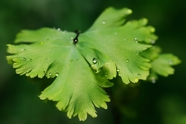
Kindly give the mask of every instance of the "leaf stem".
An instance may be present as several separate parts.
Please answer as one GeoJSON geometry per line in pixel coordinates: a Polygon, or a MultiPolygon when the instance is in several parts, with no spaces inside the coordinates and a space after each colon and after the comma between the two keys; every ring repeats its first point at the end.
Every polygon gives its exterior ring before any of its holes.
{"type": "Polygon", "coordinates": [[[73,39],[73,44],[77,44],[78,42],[78,37],[80,33],[80,30],[75,30],[74,32],[76,33],[76,37],[73,39]]]}

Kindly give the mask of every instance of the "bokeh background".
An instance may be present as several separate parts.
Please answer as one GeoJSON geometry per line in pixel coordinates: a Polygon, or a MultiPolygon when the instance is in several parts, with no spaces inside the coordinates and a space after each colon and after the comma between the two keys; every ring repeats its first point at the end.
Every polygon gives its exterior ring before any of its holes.
{"type": "Polygon", "coordinates": [[[179,0],[0,0],[0,124],[81,124],[79,123],[88,124],[186,124],[186,62],[186,8],[185,10],[186,2],[179,0]],[[162,47],[164,53],[173,53],[179,57],[182,61],[182,63],[175,67],[176,70],[174,75],[169,76],[168,78],[162,77],[154,84],[150,82],[142,82],[137,86],[124,86],[122,91],[118,94],[119,100],[123,103],[120,108],[113,107],[112,103],[109,103],[109,110],[98,109],[98,117],[94,119],[90,117],[84,122],[79,122],[77,118],[69,119],[66,117],[66,113],[57,110],[54,103],[41,101],[38,97],[40,93],[40,84],[29,79],[24,76],[15,75],[15,70],[9,65],[7,63],[5,57],[7,55],[6,50],[7,49],[6,44],[13,43],[16,35],[21,29],[37,29],[43,27],[60,28],[63,30],[73,31],[77,29],[84,31],[90,26],[100,13],[108,6],[112,6],[118,8],[127,7],[133,10],[133,14],[128,19],[135,19],[146,18],[149,20],[149,24],[156,28],[156,33],[159,37],[157,44],[162,47]]]}

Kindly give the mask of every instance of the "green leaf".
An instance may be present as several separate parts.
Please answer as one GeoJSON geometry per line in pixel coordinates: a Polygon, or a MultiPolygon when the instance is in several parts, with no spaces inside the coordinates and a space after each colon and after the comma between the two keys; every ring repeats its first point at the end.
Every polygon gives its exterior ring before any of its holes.
{"type": "Polygon", "coordinates": [[[18,36],[16,40],[17,43],[22,42],[30,42],[33,40],[34,43],[32,44],[11,45],[8,45],[8,52],[13,55],[7,57],[8,61],[11,63],[13,63],[13,67],[16,68],[16,73],[21,75],[26,74],[26,76],[30,76],[32,78],[37,76],[41,78],[45,75],[49,78],[54,78],[56,73],[57,74],[58,74],[60,70],[59,71],[61,65],[65,65],[66,61],[63,59],[68,57],[66,53],[68,50],[71,45],[72,47],[72,42],[71,37],[73,37],[75,33],[65,33],[57,31],[54,29],[45,28],[43,29],[37,30],[36,32],[32,31],[27,31],[21,32],[18,36]],[[62,37],[55,37],[55,33],[54,34],[54,35],[50,34],[51,38],[46,38],[46,36],[42,35],[41,34],[42,30],[44,35],[46,30],[46,32],[52,32],[60,33],[62,37]],[[40,31],[39,35],[36,33],[40,31]],[[36,37],[33,39],[34,35],[36,37]],[[24,36],[26,35],[27,37],[24,36]],[[40,37],[38,36],[41,35],[40,37]],[[57,39],[60,38],[62,39],[57,39]]]}
{"type": "MultiPolygon", "coordinates": [[[[87,117],[87,113],[93,117],[97,117],[94,106],[98,107],[107,108],[106,102],[110,101],[104,90],[99,87],[109,87],[113,85],[104,77],[102,77],[98,74],[95,75],[93,71],[89,66],[89,65],[84,58],[78,51],[73,43],[72,37],[74,36],[74,33],[65,32],[64,37],[62,32],[57,31],[63,36],[55,38],[51,34],[51,39],[43,36],[39,37],[35,37],[34,43],[29,45],[25,44],[21,45],[8,45],[8,52],[14,55],[7,56],[8,62],[13,63],[13,67],[17,69],[16,70],[17,74],[29,76],[33,78],[37,76],[41,79],[45,74],[48,78],[52,78],[56,77],[55,81],[47,88],[44,90],[40,96],[41,99],[48,99],[59,102],[57,104],[58,109],[66,111],[69,118],[78,115],[80,120],[85,120],[87,117]]],[[[26,31],[26,38],[24,33],[19,34],[16,42],[30,42],[34,39],[31,37],[38,34],[36,32],[46,31],[51,32],[56,30],[52,29],[48,29],[46,28],[35,31],[26,31]]],[[[92,57],[100,58],[103,56],[98,50],[94,51],[90,48],[89,52],[92,57]]],[[[97,63],[93,65],[99,65],[97,63]]]]}
{"type": "Polygon", "coordinates": [[[62,68],[59,75],[56,79],[49,87],[44,90],[40,96],[41,99],[45,99],[48,98],[49,100],[58,101],[57,105],[58,109],[65,111],[67,111],[67,115],[70,119],[73,115],[74,116],[78,115],[79,119],[83,121],[87,118],[87,113],[91,115],[93,117],[97,117],[96,112],[94,106],[98,107],[107,108],[107,106],[105,102],[109,102],[110,100],[106,94],[99,86],[104,87],[108,87],[113,85],[109,83],[110,82],[103,77],[98,76],[100,75],[95,75],[85,60],[79,53],[75,48],[71,48],[72,50],[68,55],[69,60],[67,60],[69,64],[62,68]]]}
{"type": "Polygon", "coordinates": [[[102,13],[97,19],[94,23],[89,29],[88,31],[100,29],[105,28],[103,29],[108,28],[110,28],[119,27],[124,24],[125,20],[125,18],[123,18],[132,13],[132,10],[131,10],[127,8],[120,9],[118,10],[112,7],[110,7],[108,8],[103,12],[102,13]]]}
{"type": "Polygon", "coordinates": [[[158,78],[158,75],[166,76],[167,77],[169,75],[174,74],[174,68],[172,66],[179,64],[181,62],[178,57],[175,56],[171,54],[162,54],[161,52],[161,48],[157,46],[154,46],[140,53],[140,55],[151,60],[151,64],[152,66],[150,70],[150,73],[148,77],[148,80],[152,82],[153,83],[155,83],[158,78]]]}
{"type": "Polygon", "coordinates": [[[138,21],[132,21],[128,22],[124,25],[124,21],[123,17],[127,16],[126,15],[131,13],[131,10],[130,10],[126,8],[119,10],[114,9],[110,7],[103,12],[91,27],[89,30],[79,36],[79,39],[81,43],[87,43],[87,41],[90,41],[93,46],[101,52],[105,54],[110,60],[107,63],[107,70],[106,68],[108,74],[105,74],[106,78],[109,75],[108,79],[111,79],[116,76],[116,70],[118,70],[118,73],[121,77],[124,83],[134,82],[138,82],[139,78],[145,80],[146,78],[149,74],[149,69],[151,66],[149,62],[151,62],[149,60],[139,55],[139,53],[152,46],[142,43],[143,42],[150,42],[151,40],[155,40],[158,38],[153,34],[154,30],[155,29],[150,26],[145,26],[147,23],[147,19],[142,19],[138,21]],[[110,65],[111,67],[108,66],[110,65]],[[115,64],[115,69],[114,67],[115,64]],[[113,74],[112,76],[110,75],[113,74]]]}
{"type": "Polygon", "coordinates": [[[178,58],[178,57],[175,56],[171,54],[160,54],[162,55],[158,55],[160,56],[152,62],[152,70],[158,74],[163,76],[167,76],[173,74],[174,72],[174,68],[170,67],[178,64],[181,62],[178,58]]]}
{"type": "Polygon", "coordinates": [[[109,97],[102,88],[107,88],[113,85],[109,80],[115,78],[117,74],[121,77],[123,82],[127,84],[131,82],[137,83],[139,79],[146,80],[150,69],[156,74],[156,73],[164,75],[172,72],[169,66],[164,70],[161,67],[166,65],[164,60],[172,60],[172,65],[180,62],[173,56],[167,55],[165,56],[159,55],[159,49],[153,49],[152,45],[157,40],[157,36],[153,34],[155,30],[152,26],[146,26],[147,22],[147,19],[143,19],[126,22],[126,16],[133,12],[129,9],[125,8],[121,9],[115,9],[110,7],[103,12],[89,29],[85,32],[80,34],[76,32],[70,32],[47,28],[43,28],[35,31],[25,30],[21,31],[17,36],[15,42],[18,45],[12,45],[8,44],[8,48],[7,52],[11,54],[6,57],[8,61],[16,70],[17,74],[28,76],[32,78],[37,77],[42,78],[45,76],[49,78],[55,78],[53,83],[44,90],[39,97],[43,100],[47,99],[58,102],[56,105],[59,110],[66,111],[69,118],[73,117],[77,115],[81,121],[86,120],[88,114],[93,117],[97,117],[95,107],[107,108],[106,102],[110,101],[109,97]],[[159,68],[164,71],[159,72],[159,68]]]}

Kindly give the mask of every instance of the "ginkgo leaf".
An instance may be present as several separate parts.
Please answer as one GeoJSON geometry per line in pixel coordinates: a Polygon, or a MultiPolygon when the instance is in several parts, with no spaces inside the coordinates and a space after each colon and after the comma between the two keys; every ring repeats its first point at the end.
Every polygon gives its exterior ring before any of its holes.
{"type": "Polygon", "coordinates": [[[133,12],[129,9],[125,8],[121,9],[116,9],[109,7],[104,11],[87,31],[83,33],[79,33],[78,31],[72,32],[62,31],[58,29],[44,28],[35,31],[25,30],[21,31],[17,36],[15,42],[18,45],[12,45],[8,44],[8,48],[7,52],[11,54],[7,56],[7,60],[16,70],[17,74],[28,76],[32,78],[37,77],[42,78],[45,76],[49,78],[55,78],[53,83],[43,90],[40,96],[39,96],[42,100],[47,99],[58,102],[56,105],[59,110],[66,111],[69,118],[73,117],[77,115],[81,121],[86,120],[88,114],[93,117],[97,116],[95,108],[96,107],[108,108],[106,102],[110,101],[109,97],[102,88],[107,88],[113,85],[109,80],[115,78],[117,74],[121,77],[123,82],[127,84],[131,82],[138,82],[139,79],[146,80],[150,69],[156,73],[164,75],[172,73],[170,70],[169,66],[161,72],[158,69],[165,65],[165,59],[167,60],[171,59],[173,63],[171,64],[179,63],[177,58],[176,60],[174,56],[164,55],[160,56],[158,50],[155,51],[152,46],[157,39],[157,36],[153,34],[155,30],[152,26],[146,26],[147,22],[147,19],[136,20],[127,22],[125,17],[133,12]]]}

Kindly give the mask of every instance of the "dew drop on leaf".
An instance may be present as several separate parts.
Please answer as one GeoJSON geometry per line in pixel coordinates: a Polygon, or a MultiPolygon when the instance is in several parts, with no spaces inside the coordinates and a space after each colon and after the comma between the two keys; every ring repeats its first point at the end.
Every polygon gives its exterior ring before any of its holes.
{"type": "Polygon", "coordinates": [[[138,78],[142,77],[141,76],[141,74],[137,74],[138,78]]]}
{"type": "Polygon", "coordinates": [[[117,68],[117,72],[120,72],[119,68],[118,70],[117,68]]]}
{"type": "Polygon", "coordinates": [[[153,84],[157,82],[156,81],[154,78],[152,81],[153,84]]]}
{"type": "Polygon", "coordinates": [[[53,75],[51,74],[53,73],[49,72],[49,76],[53,75]]]}
{"type": "Polygon", "coordinates": [[[115,32],[115,36],[116,35],[119,33],[115,32]]]}
{"type": "Polygon", "coordinates": [[[106,24],[106,21],[104,20],[103,19],[102,24],[106,24]]]}
{"type": "Polygon", "coordinates": [[[155,40],[150,39],[151,44],[155,44],[155,40]]]}
{"type": "Polygon", "coordinates": [[[27,74],[31,71],[29,71],[27,69],[26,74],[27,74]]]}
{"type": "Polygon", "coordinates": [[[137,38],[134,38],[135,41],[137,41],[137,38]]]}
{"type": "Polygon", "coordinates": [[[60,75],[59,74],[57,71],[55,75],[56,77],[60,75]]]}
{"type": "Polygon", "coordinates": [[[68,31],[64,30],[62,32],[63,34],[67,32],[68,31]]]}
{"type": "Polygon", "coordinates": [[[169,65],[172,65],[173,63],[173,62],[170,58],[168,61],[169,65]]]}
{"type": "Polygon", "coordinates": [[[138,43],[138,39],[136,38],[134,38],[134,42],[135,40],[137,44],[138,43]]]}
{"type": "Polygon", "coordinates": [[[22,49],[22,51],[26,51],[26,49],[22,49]]]}
{"type": "Polygon", "coordinates": [[[127,64],[129,61],[129,59],[126,59],[127,64]]]}
{"type": "Polygon", "coordinates": [[[94,57],[92,61],[94,65],[95,64],[97,63],[97,59],[95,58],[94,57]]]}
{"type": "Polygon", "coordinates": [[[140,80],[137,78],[133,81],[136,83],[140,80]]]}
{"type": "Polygon", "coordinates": [[[26,58],[24,56],[22,60],[25,61],[26,61],[26,58]]]}
{"type": "Polygon", "coordinates": [[[119,76],[122,76],[120,75],[122,74],[118,73],[119,76]]]}
{"type": "Polygon", "coordinates": [[[56,29],[59,31],[62,29],[58,28],[56,29]]]}
{"type": "Polygon", "coordinates": [[[126,41],[126,38],[124,38],[124,41],[126,41]]]}

